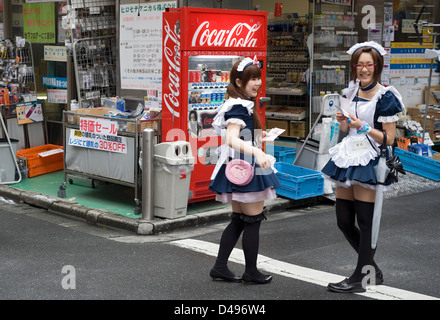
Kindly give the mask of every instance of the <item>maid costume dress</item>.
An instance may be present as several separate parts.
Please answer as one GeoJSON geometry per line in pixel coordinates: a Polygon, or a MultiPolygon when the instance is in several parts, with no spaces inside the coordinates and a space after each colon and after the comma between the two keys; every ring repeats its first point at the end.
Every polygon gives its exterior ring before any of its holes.
{"type": "MultiPolygon", "coordinates": [[[[242,202],[253,202],[277,198],[276,197],[275,189],[281,186],[275,174],[276,170],[272,167],[275,162],[275,158],[269,155],[272,164],[271,168],[263,169],[255,162],[255,173],[253,178],[250,183],[244,186],[239,186],[232,183],[226,178],[225,171],[227,162],[231,159],[243,159],[254,165],[255,160],[255,156],[247,155],[238,152],[226,144],[222,144],[217,150],[219,158],[211,178],[209,189],[216,194],[216,200],[225,203],[231,203],[232,200],[242,202]]],[[[246,142],[255,146],[254,122],[252,115],[254,102],[239,98],[230,98],[218,109],[212,125],[217,133],[222,136],[222,141],[225,141],[226,128],[229,123],[239,124],[241,127],[240,134],[240,138],[246,142]]]]}
{"type": "MultiPolygon", "coordinates": [[[[330,159],[321,171],[326,178],[333,182],[338,187],[349,187],[355,184],[361,185],[366,188],[375,189],[377,182],[374,167],[379,162],[381,144],[376,142],[373,138],[369,137],[366,133],[358,134],[356,128],[350,128],[347,136],[339,143],[335,146],[329,149],[330,159]]],[[[382,130],[382,123],[396,122],[404,107],[401,96],[397,90],[392,86],[382,87],[378,90],[371,100],[358,97],[359,81],[357,78],[356,82],[350,81],[349,86],[343,90],[342,95],[350,101],[350,109],[349,113],[366,122],[373,128],[382,130]]],[[[387,159],[392,156],[392,148],[388,145],[386,154],[387,159]]]]}

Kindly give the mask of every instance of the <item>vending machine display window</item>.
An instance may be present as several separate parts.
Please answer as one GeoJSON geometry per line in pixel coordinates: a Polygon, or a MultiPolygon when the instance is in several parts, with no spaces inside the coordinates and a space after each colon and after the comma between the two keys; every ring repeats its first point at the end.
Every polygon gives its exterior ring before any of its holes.
{"type": "Polygon", "coordinates": [[[213,129],[212,124],[213,118],[215,117],[217,108],[222,105],[225,100],[226,89],[229,84],[229,73],[234,63],[242,59],[242,56],[189,56],[188,115],[188,133],[190,138],[206,137],[216,135],[213,129]]]}

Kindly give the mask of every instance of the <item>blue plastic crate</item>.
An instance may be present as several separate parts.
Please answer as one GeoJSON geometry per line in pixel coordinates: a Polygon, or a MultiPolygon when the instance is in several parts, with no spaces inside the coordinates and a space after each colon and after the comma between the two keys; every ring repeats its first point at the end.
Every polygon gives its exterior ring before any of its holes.
{"type": "Polygon", "coordinates": [[[435,181],[440,181],[440,162],[423,156],[397,148],[394,149],[394,154],[399,156],[403,166],[404,170],[408,171],[435,181]]]}
{"type": "Polygon", "coordinates": [[[318,172],[310,169],[281,162],[275,163],[275,167],[278,171],[276,174],[282,186],[275,190],[277,194],[284,197],[296,200],[306,198],[323,195],[324,184],[324,180],[321,172],[318,172]]]}
{"type": "Polygon", "coordinates": [[[271,145],[267,145],[266,148],[266,152],[269,154],[273,155],[276,159],[277,162],[283,162],[291,164],[293,164],[296,154],[296,148],[289,147],[283,146],[271,145]]]}

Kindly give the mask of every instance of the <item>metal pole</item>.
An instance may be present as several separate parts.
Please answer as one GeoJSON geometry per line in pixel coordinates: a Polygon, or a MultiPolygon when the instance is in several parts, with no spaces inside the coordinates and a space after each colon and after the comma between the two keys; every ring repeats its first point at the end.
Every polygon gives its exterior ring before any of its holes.
{"type": "MultiPolygon", "coordinates": [[[[431,87],[431,81],[432,77],[433,63],[434,59],[431,59],[430,69],[428,81],[428,87],[426,95],[425,108],[424,120],[423,127],[422,144],[424,144],[425,139],[426,125],[427,121],[427,117],[429,106],[430,95],[431,87]]],[[[436,44],[436,34],[434,34],[433,39],[433,50],[435,50],[436,44]]]]}
{"type": "Polygon", "coordinates": [[[142,199],[142,219],[147,220],[154,220],[153,206],[154,202],[153,193],[154,172],[153,167],[154,141],[154,130],[149,128],[145,128],[142,133],[142,199]]]}

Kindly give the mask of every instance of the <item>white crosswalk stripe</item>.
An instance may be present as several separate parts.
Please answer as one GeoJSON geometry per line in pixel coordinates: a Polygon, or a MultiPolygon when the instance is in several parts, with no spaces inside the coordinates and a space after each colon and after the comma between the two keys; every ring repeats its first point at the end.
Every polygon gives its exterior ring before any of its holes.
{"type": "MultiPolygon", "coordinates": [[[[286,277],[288,277],[326,287],[330,282],[338,282],[344,279],[345,277],[338,275],[309,268],[303,267],[277,260],[259,254],[258,259],[258,268],[262,269],[273,274],[277,274],[286,277]]],[[[378,286],[368,286],[366,292],[357,294],[371,298],[381,300],[440,300],[440,298],[382,285],[378,286]]],[[[171,241],[170,243],[179,247],[206,254],[212,256],[216,256],[218,252],[218,245],[210,242],[192,239],[183,239],[181,240],[171,241]]],[[[244,264],[243,250],[235,248],[231,254],[230,261],[235,263],[244,264]]]]}

